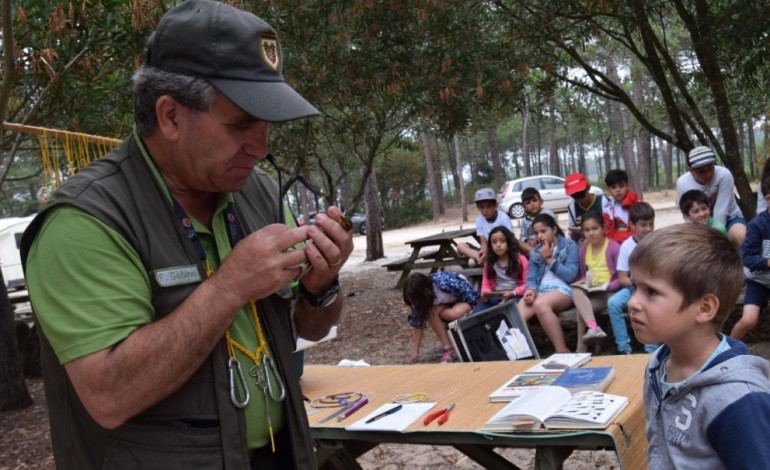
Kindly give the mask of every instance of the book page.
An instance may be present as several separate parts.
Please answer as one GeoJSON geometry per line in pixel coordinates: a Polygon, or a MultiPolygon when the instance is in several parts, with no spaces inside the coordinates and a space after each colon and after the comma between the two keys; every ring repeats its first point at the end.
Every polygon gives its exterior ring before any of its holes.
{"type": "Polygon", "coordinates": [[[526,394],[506,405],[485,424],[484,429],[489,430],[512,430],[518,428],[513,422],[522,419],[534,419],[534,424],[520,427],[524,429],[538,429],[548,416],[569,400],[571,396],[569,391],[561,387],[550,386],[526,394]]]}
{"type": "Polygon", "coordinates": [[[562,374],[559,370],[555,372],[531,373],[524,373],[515,375],[499,388],[490,394],[489,398],[491,402],[510,401],[523,395],[531,391],[544,388],[550,385],[562,374]]]}
{"type": "Polygon", "coordinates": [[[545,421],[546,428],[605,428],[628,404],[628,397],[589,391],[577,392],[566,404],[556,410],[545,421]]]}

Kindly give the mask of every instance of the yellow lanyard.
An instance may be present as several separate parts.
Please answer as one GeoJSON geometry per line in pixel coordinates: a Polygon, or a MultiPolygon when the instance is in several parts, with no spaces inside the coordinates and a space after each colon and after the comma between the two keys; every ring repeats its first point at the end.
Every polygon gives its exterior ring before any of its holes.
{"type": "MultiPolygon", "coordinates": [[[[243,408],[250,402],[249,388],[239,362],[235,354],[236,348],[254,362],[254,366],[249,369],[249,375],[255,378],[257,386],[262,388],[265,401],[265,412],[271,444],[272,452],[275,452],[274,434],[268,404],[268,397],[279,403],[285,398],[285,387],[273,360],[269,353],[262,329],[255,301],[250,300],[249,304],[257,335],[258,343],[257,348],[253,353],[244,346],[233,339],[229,327],[225,334],[229,358],[230,392],[231,400],[236,407],[243,408]],[[280,393],[276,394],[271,384],[267,368],[273,369],[274,376],[280,387],[280,393]],[[235,372],[236,370],[246,397],[242,400],[237,396],[237,387],[235,383],[235,372]]],[[[211,277],[213,273],[207,258],[205,264],[207,277],[211,277]]]]}

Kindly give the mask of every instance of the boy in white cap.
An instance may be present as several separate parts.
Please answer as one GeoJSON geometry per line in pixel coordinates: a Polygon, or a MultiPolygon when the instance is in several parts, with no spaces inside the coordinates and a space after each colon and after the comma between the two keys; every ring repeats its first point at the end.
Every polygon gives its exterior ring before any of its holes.
{"type": "Polygon", "coordinates": [[[459,243],[457,247],[458,253],[475,261],[479,265],[483,264],[487,246],[487,238],[492,229],[498,226],[503,226],[513,231],[512,223],[510,217],[502,211],[498,210],[498,205],[496,196],[494,192],[491,188],[480,188],[475,194],[474,200],[480,213],[476,220],[476,234],[480,243],[480,248],[468,243],[459,243]]]}
{"type": "Polygon", "coordinates": [[[746,221],[733,195],[734,180],[730,171],[724,167],[716,166],[716,158],[714,153],[710,148],[703,146],[697,146],[690,151],[688,157],[688,172],[680,176],[677,181],[677,203],[685,192],[694,189],[703,191],[708,197],[713,217],[724,224],[728,231],[728,236],[736,246],[741,246],[746,236],[746,221]]]}

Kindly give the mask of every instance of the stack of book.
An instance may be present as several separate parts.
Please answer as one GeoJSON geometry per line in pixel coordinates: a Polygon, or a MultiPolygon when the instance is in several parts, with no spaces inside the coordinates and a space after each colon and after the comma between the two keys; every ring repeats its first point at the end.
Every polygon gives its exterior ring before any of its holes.
{"type": "Polygon", "coordinates": [[[557,353],[540,362],[526,371],[511,378],[489,396],[490,402],[510,402],[486,423],[483,429],[489,431],[509,431],[538,429],[542,427],[571,429],[590,428],[605,428],[626,405],[629,400],[625,397],[602,393],[614,378],[615,372],[613,367],[579,367],[591,360],[590,353],[562,354],[557,353]]]}

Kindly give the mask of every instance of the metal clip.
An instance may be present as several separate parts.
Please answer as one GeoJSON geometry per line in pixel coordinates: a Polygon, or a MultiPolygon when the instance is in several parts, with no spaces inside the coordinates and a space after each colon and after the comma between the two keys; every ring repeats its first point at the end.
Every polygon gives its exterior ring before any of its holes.
{"type": "Polygon", "coordinates": [[[267,380],[268,392],[270,396],[275,402],[279,402],[283,401],[286,395],[286,390],[285,385],[282,379],[273,359],[265,354],[262,356],[262,360],[263,368],[267,370],[268,365],[273,372],[277,383],[280,388],[280,393],[277,397],[273,388],[272,383],[268,378],[267,380]]]}
{"type": "Polygon", "coordinates": [[[248,384],[247,384],[239,361],[232,357],[228,360],[230,396],[232,403],[238,408],[245,408],[250,400],[250,394],[248,384]],[[240,382],[245,392],[245,397],[243,401],[239,400],[237,387],[235,383],[234,367],[237,370],[240,382]]]}

